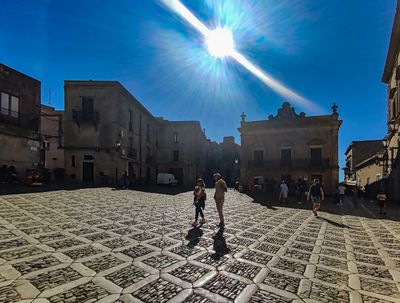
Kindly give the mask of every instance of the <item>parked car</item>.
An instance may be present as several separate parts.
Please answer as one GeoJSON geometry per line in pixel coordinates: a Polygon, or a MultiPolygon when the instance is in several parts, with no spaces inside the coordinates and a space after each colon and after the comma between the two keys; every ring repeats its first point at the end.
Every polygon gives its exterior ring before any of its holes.
{"type": "Polygon", "coordinates": [[[176,180],[174,175],[169,173],[159,173],[157,176],[157,184],[162,185],[167,185],[176,186],[178,183],[178,181],[176,180]]]}

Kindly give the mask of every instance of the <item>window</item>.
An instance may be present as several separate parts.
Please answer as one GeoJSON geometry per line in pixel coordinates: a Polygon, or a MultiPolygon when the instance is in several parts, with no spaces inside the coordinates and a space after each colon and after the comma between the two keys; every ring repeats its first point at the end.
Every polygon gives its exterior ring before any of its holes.
{"type": "Polygon", "coordinates": [[[74,167],[75,167],[75,161],[76,163],[75,158],[75,156],[72,156],[71,159],[71,166],[74,167]]]}
{"type": "Polygon", "coordinates": [[[15,118],[18,118],[19,102],[19,98],[15,97],[16,96],[11,96],[11,116],[15,118]]]}
{"type": "Polygon", "coordinates": [[[3,92],[1,94],[1,114],[6,115],[8,115],[14,118],[18,118],[19,108],[19,98],[3,92]]]}
{"type": "Polygon", "coordinates": [[[129,109],[129,130],[132,130],[133,129],[132,120],[132,111],[133,110],[129,109]]]}
{"type": "Polygon", "coordinates": [[[281,149],[281,166],[284,167],[290,167],[292,163],[292,150],[290,149],[281,149]]]}
{"type": "Polygon", "coordinates": [[[94,109],[93,104],[93,98],[82,98],[82,112],[86,113],[90,113],[93,112],[94,109]]]}
{"type": "Polygon", "coordinates": [[[147,124],[147,132],[146,137],[148,142],[150,142],[150,126],[151,125],[147,124]]]}
{"type": "Polygon", "coordinates": [[[254,151],[254,161],[258,163],[262,162],[263,160],[263,151],[261,150],[258,150],[254,151]]]}
{"type": "Polygon", "coordinates": [[[311,148],[310,150],[310,154],[311,166],[318,167],[322,165],[322,149],[320,148],[311,148]]]}
{"type": "Polygon", "coordinates": [[[173,160],[174,162],[178,162],[179,160],[179,151],[175,151],[177,150],[173,151],[173,160]]]}
{"type": "Polygon", "coordinates": [[[178,134],[179,133],[175,132],[173,134],[173,141],[174,143],[178,143],[178,134]]]}
{"type": "Polygon", "coordinates": [[[5,93],[2,92],[1,95],[1,114],[5,115],[9,115],[9,95],[5,93]]]}

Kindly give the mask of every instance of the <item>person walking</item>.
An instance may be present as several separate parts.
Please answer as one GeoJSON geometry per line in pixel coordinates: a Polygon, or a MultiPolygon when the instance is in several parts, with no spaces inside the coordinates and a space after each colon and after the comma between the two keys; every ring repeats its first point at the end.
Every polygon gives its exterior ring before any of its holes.
{"type": "Polygon", "coordinates": [[[219,226],[224,227],[225,222],[224,224],[223,207],[225,198],[225,194],[227,191],[227,187],[226,183],[222,178],[221,174],[217,173],[216,172],[213,176],[215,181],[215,192],[214,197],[220,221],[219,226]]]}
{"type": "Polygon", "coordinates": [[[204,212],[206,198],[205,185],[203,179],[199,178],[197,181],[193,194],[194,194],[194,200],[193,204],[195,207],[195,220],[192,225],[194,226],[194,227],[198,225],[198,221],[199,215],[201,216],[200,225],[202,225],[206,222],[205,220],[203,210],[204,212]]]}
{"type": "Polygon", "coordinates": [[[284,203],[288,202],[287,201],[288,194],[289,190],[287,185],[285,181],[283,179],[280,186],[280,189],[279,200],[284,203]]]}
{"type": "Polygon", "coordinates": [[[380,190],[377,196],[377,198],[379,206],[379,214],[383,214],[384,215],[386,214],[385,209],[385,205],[387,197],[384,191],[385,190],[380,190]]]}
{"type": "Polygon", "coordinates": [[[343,205],[345,195],[346,191],[346,187],[341,183],[340,183],[337,189],[339,198],[338,203],[338,204],[343,205]]]}
{"type": "Polygon", "coordinates": [[[317,211],[319,211],[321,202],[322,201],[324,200],[324,191],[320,183],[319,179],[314,179],[313,183],[309,188],[307,200],[309,201],[311,197],[312,205],[313,203],[312,209],[315,216],[318,216],[317,211]]]}

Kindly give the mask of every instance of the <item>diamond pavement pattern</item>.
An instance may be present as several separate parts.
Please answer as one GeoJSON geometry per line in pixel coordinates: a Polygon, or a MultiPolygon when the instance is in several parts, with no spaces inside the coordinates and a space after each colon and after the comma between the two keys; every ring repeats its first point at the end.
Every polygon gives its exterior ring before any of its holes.
{"type": "Polygon", "coordinates": [[[205,212],[207,223],[197,229],[190,225],[194,213],[190,191],[175,196],[135,191],[116,191],[106,188],[98,188],[29,194],[7,195],[0,196],[0,303],[15,302],[138,302],[153,303],[166,302],[311,302],[400,302],[400,222],[391,220],[348,215],[321,213],[321,218],[315,218],[309,210],[282,207],[270,208],[252,202],[251,198],[233,191],[227,193],[225,207],[226,226],[223,231],[217,228],[218,218],[213,200],[207,201],[205,212]]]}

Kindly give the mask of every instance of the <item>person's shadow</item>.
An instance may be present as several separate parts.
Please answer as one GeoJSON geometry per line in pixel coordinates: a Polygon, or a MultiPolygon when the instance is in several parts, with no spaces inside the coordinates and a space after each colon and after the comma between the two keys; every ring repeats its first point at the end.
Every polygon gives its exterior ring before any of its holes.
{"type": "Polygon", "coordinates": [[[203,235],[203,230],[196,226],[189,230],[188,233],[185,238],[190,242],[186,245],[191,249],[194,248],[200,241],[201,236],[203,235]]]}
{"type": "Polygon", "coordinates": [[[223,235],[224,229],[224,227],[221,227],[218,231],[213,237],[214,239],[213,248],[215,252],[212,256],[211,254],[211,258],[215,260],[219,260],[221,257],[230,252],[230,250],[227,246],[226,241],[223,235]]]}

